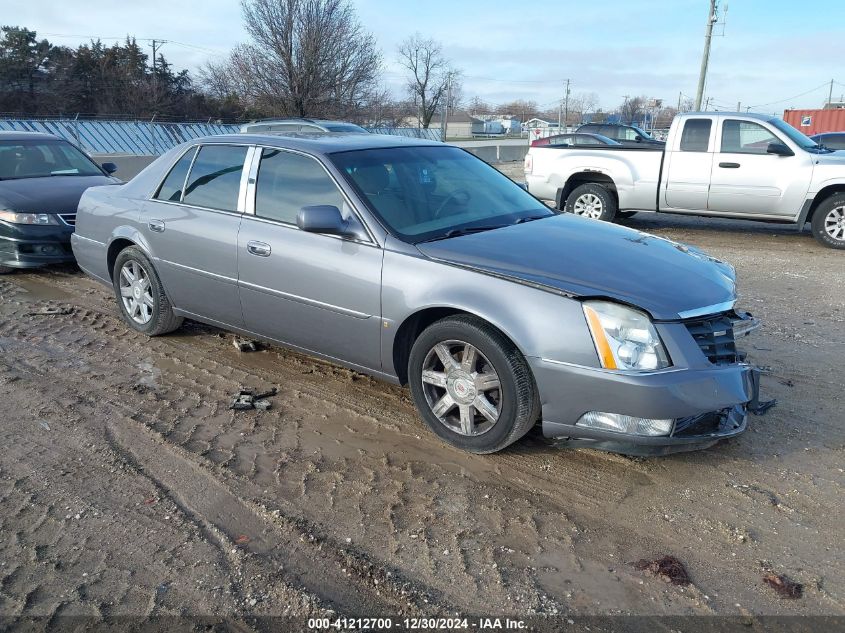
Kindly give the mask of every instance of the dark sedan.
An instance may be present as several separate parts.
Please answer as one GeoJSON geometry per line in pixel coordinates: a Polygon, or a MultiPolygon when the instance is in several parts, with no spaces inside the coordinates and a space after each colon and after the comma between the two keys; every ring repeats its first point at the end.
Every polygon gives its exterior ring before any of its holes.
{"type": "Polygon", "coordinates": [[[91,186],[118,184],[119,180],[109,175],[117,169],[111,162],[100,167],[78,148],[64,140],[49,134],[25,132],[1,132],[0,137],[0,273],[8,273],[17,268],[28,268],[74,260],[70,245],[70,236],[74,229],[77,206],[82,193],[91,186]]]}
{"type": "Polygon", "coordinates": [[[531,141],[531,146],[577,146],[581,147],[588,146],[596,147],[612,145],[621,147],[621,143],[600,134],[586,133],[568,133],[555,135],[531,141]]]}

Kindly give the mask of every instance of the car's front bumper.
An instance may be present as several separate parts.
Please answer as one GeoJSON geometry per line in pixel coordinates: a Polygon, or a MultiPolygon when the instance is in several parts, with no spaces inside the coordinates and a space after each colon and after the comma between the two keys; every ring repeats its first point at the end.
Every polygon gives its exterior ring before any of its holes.
{"type": "Polygon", "coordinates": [[[70,237],[73,232],[73,227],[68,225],[22,225],[0,222],[0,266],[19,268],[31,268],[54,263],[73,262],[74,258],[70,243],[70,237]]]}
{"type": "Polygon", "coordinates": [[[677,369],[647,373],[625,373],[572,365],[534,358],[529,359],[539,388],[543,410],[542,428],[545,436],[573,445],[584,446],[636,455],[661,454],[705,448],[719,441],[743,433],[747,425],[747,404],[756,400],[759,378],[758,369],[743,363],[699,369],[677,369]],[[576,425],[581,416],[590,411],[614,413],[643,418],[675,420],[670,435],[656,436],[637,435],[576,425]]]}

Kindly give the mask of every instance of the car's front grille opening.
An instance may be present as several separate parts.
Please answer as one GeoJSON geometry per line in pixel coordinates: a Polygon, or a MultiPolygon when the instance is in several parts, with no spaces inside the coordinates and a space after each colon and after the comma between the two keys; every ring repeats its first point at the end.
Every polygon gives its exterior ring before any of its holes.
{"type": "Polygon", "coordinates": [[[685,325],[702,351],[711,363],[719,365],[736,363],[739,359],[736,347],[732,321],[728,315],[719,315],[686,321],[685,325]]]}
{"type": "Polygon", "coordinates": [[[70,226],[75,226],[76,220],[76,213],[60,213],[59,216],[62,221],[66,224],[70,226]]]}

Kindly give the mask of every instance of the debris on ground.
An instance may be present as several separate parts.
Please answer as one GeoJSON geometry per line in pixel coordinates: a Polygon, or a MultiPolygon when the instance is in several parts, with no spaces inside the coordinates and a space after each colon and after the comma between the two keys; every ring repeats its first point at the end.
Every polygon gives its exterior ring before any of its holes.
{"type": "Polygon", "coordinates": [[[652,561],[642,559],[634,564],[635,568],[640,571],[644,571],[657,576],[667,582],[677,585],[686,586],[692,583],[683,563],[675,557],[667,555],[652,561]]]}
{"type": "Polygon", "coordinates": [[[777,575],[773,573],[769,573],[763,576],[763,582],[773,588],[782,598],[793,599],[801,598],[803,594],[803,584],[795,582],[783,574],[777,575]]]}
{"type": "Polygon", "coordinates": [[[244,339],[239,337],[233,337],[233,346],[240,352],[251,352],[260,351],[263,347],[261,341],[244,339]]]}
{"type": "Polygon", "coordinates": [[[754,404],[748,404],[748,410],[753,414],[758,416],[763,415],[770,409],[777,404],[777,399],[773,399],[766,401],[758,402],[754,404]]]}
{"type": "Polygon", "coordinates": [[[27,313],[27,316],[48,316],[67,315],[72,313],[73,309],[69,307],[44,306],[38,310],[27,313]]]}
{"type": "Polygon", "coordinates": [[[238,392],[233,398],[230,409],[235,410],[244,410],[255,409],[263,411],[269,410],[273,405],[268,398],[275,396],[278,392],[277,388],[273,388],[268,391],[256,393],[256,389],[241,387],[238,392]]]}

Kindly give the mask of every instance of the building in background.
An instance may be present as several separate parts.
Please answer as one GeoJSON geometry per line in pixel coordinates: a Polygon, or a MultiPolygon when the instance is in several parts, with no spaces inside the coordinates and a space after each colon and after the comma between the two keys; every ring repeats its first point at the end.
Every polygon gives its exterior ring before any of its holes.
{"type": "MultiPolygon", "coordinates": [[[[845,108],[830,107],[832,108],[817,109],[785,110],[783,117],[786,122],[808,136],[826,132],[836,132],[845,131],[845,108]]],[[[830,106],[835,106],[837,102],[832,102],[830,106]]]]}

